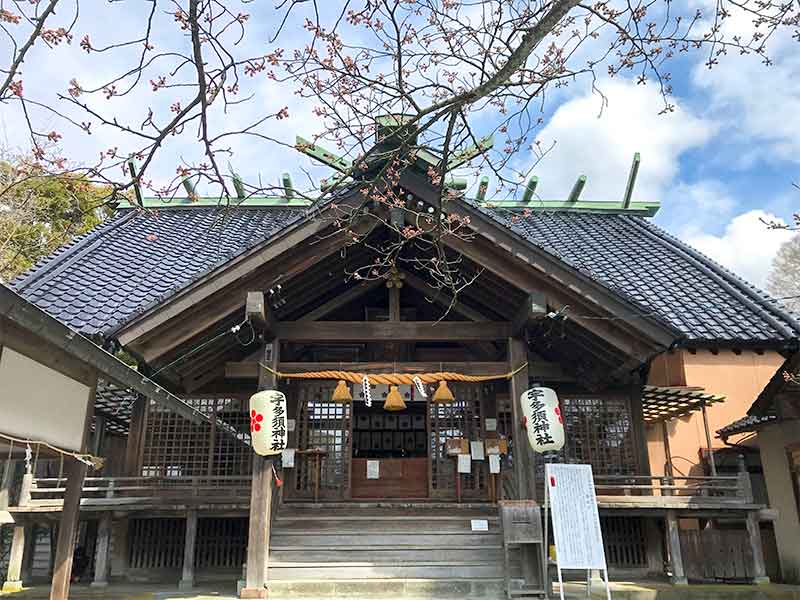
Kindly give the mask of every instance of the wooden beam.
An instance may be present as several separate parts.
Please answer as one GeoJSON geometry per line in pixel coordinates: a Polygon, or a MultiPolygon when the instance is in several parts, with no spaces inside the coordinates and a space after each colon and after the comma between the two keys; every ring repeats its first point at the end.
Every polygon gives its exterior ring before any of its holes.
{"type": "MultiPolygon", "coordinates": [[[[517,486],[518,499],[525,499],[536,500],[535,473],[535,456],[528,442],[526,433],[522,428],[520,398],[523,392],[529,388],[529,375],[527,367],[511,378],[510,393],[511,397],[514,440],[514,469],[517,486]]],[[[518,338],[509,338],[508,343],[509,366],[512,370],[527,359],[527,347],[524,341],[518,338]]]]}
{"type": "Polygon", "coordinates": [[[246,296],[245,309],[245,318],[249,320],[255,330],[261,332],[265,339],[271,339],[274,325],[274,320],[271,309],[265,299],[265,295],[263,291],[248,291],[246,296]]]}
{"type": "Polygon", "coordinates": [[[299,321],[304,322],[316,321],[325,316],[346,305],[376,288],[386,283],[382,280],[367,280],[355,285],[328,301],[318,306],[311,311],[300,318],[299,321]]]}
{"type": "MultiPolygon", "coordinates": [[[[240,598],[267,598],[267,593],[272,491],[273,481],[272,471],[273,463],[272,459],[254,454],[253,456],[246,571],[245,587],[240,594],[240,598]]],[[[279,358],[280,341],[276,339],[269,345],[265,345],[261,360],[270,362],[272,368],[276,370],[279,358]]],[[[277,389],[277,378],[265,369],[260,369],[258,389],[277,389]]]]}
{"type": "Polygon", "coordinates": [[[388,289],[389,299],[389,320],[393,322],[399,322],[401,319],[400,292],[400,288],[394,286],[388,289]]]}
{"type": "Polygon", "coordinates": [[[307,322],[296,321],[292,322],[279,322],[276,326],[278,338],[288,341],[380,341],[468,341],[497,340],[509,337],[511,329],[509,322],[486,322],[478,323],[470,322],[434,321],[379,322],[345,321],[307,322]]]}
{"type": "Polygon", "coordinates": [[[444,290],[439,290],[432,287],[426,283],[423,279],[412,273],[404,271],[405,278],[404,281],[412,288],[417,290],[430,297],[433,302],[447,308],[452,306],[452,310],[474,322],[485,322],[489,320],[478,311],[457,300],[453,304],[453,297],[444,290]]]}
{"type": "Polygon", "coordinates": [[[534,322],[545,318],[548,312],[546,297],[541,293],[535,292],[528,295],[523,304],[517,312],[512,322],[512,334],[518,336],[522,334],[526,327],[534,322]]]}
{"type": "MultiPolygon", "coordinates": [[[[508,363],[503,361],[497,361],[471,362],[362,362],[355,363],[347,362],[315,362],[311,363],[295,362],[283,362],[278,364],[277,371],[284,373],[294,373],[318,370],[341,370],[353,372],[376,373],[394,372],[411,373],[426,373],[442,371],[448,371],[466,374],[497,375],[509,372],[508,363]]],[[[237,379],[253,379],[258,377],[261,370],[257,361],[246,361],[244,362],[230,362],[226,364],[226,378],[237,379]]]]}
{"type": "Polygon", "coordinates": [[[94,578],[90,587],[107,587],[109,583],[108,578],[110,571],[110,562],[112,523],[112,512],[106,512],[101,516],[98,528],[95,552],[95,563],[94,578]]]}
{"type": "Polygon", "coordinates": [[[83,485],[88,469],[88,465],[73,459],[67,459],[67,479],[65,497],[58,530],[58,535],[50,597],[50,600],[68,600],[76,535],[78,530],[80,503],[83,485]]]}
{"type": "Polygon", "coordinates": [[[185,535],[184,554],[182,572],[182,577],[179,583],[179,590],[186,591],[193,589],[195,580],[195,555],[197,535],[198,519],[198,515],[196,510],[188,510],[186,516],[185,535]]]}

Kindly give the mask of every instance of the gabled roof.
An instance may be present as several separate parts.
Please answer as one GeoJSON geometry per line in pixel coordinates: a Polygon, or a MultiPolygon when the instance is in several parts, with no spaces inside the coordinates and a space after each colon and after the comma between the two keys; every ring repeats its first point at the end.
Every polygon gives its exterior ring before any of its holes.
{"type": "Polygon", "coordinates": [[[108,334],[197,279],[258,244],[267,240],[304,216],[304,210],[284,208],[225,208],[207,206],[153,211],[121,210],[112,218],[42,261],[11,284],[22,296],[68,325],[87,335],[108,334]]]}
{"type": "MultiPolygon", "coordinates": [[[[161,209],[155,214],[130,209],[120,210],[114,218],[37,265],[13,284],[22,295],[64,322],[86,334],[110,334],[139,315],[210,272],[302,219],[304,211],[283,207],[250,205],[227,210],[207,205],[161,209]]],[[[619,316],[624,320],[652,318],[679,332],[688,342],[784,348],[798,339],[800,324],[766,295],[637,215],[538,210],[518,212],[480,207],[481,211],[527,242],[560,259],[642,310],[638,313],[619,316]]]]}
{"type": "Polygon", "coordinates": [[[777,346],[797,339],[800,334],[800,323],[769,296],[640,216],[610,213],[606,214],[571,211],[503,211],[482,206],[480,210],[513,231],[520,237],[556,256],[641,307],[642,312],[620,317],[627,319],[653,317],[681,332],[688,342],[696,344],[766,345],[777,346]]]}

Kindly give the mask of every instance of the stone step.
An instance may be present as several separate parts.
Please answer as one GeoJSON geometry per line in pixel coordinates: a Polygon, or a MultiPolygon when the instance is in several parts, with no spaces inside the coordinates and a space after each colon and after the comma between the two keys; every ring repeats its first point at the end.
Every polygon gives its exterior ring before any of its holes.
{"type": "Polygon", "coordinates": [[[505,598],[504,583],[501,578],[463,579],[376,579],[366,580],[349,580],[311,579],[300,581],[271,581],[269,585],[269,596],[271,600],[303,600],[369,598],[376,600],[395,600],[399,598],[406,600],[465,600],[495,598],[505,598]]]}
{"type": "Polygon", "coordinates": [[[449,521],[454,520],[485,519],[498,520],[498,514],[496,509],[455,508],[384,508],[380,507],[364,508],[343,508],[328,509],[285,507],[280,508],[276,521],[305,519],[313,521],[317,520],[326,521],[333,519],[340,521],[371,519],[386,521],[401,521],[422,519],[430,521],[449,521]]]}
{"type": "MultiPolygon", "coordinates": [[[[370,519],[363,521],[353,520],[341,521],[333,519],[329,520],[284,519],[277,518],[273,523],[272,530],[274,534],[361,534],[365,535],[374,534],[392,534],[407,533],[443,534],[472,533],[471,519],[457,519],[445,521],[438,521],[428,520],[424,516],[414,520],[389,521],[370,519]]],[[[500,523],[496,520],[487,519],[489,533],[501,533],[500,523]]]]}

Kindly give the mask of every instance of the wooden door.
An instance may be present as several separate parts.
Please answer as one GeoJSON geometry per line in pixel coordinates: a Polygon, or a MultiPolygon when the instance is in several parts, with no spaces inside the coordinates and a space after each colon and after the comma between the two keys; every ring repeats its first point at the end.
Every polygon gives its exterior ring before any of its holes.
{"type": "MultiPolygon", "coordinates": [[[[292,393],[297,395],[297,416],[296,423],[297,449],[301,451],[317,448],[324,450],[327,454],[321,461],[319,499],[324,500],[340,500],[349,498],[352,427],[352,404],[334,403],[330,399],[336,382],[320,382],[310,381],[291,386],[292,393]]],[[[300,454],[296,457],[295,475],[291,497],[308,499],[314,497],[316,480],[315,463],[311,456],[300,454]]]]}
{"type": "MultiPolygon", "coordinates": [[[[447,456],[445,448],[447,440],[460,438],[472,441],[485,440],[484,421],[484,386],[476,384],[464,384],[448,383],[456,400],[449,403],[429,403],[430,451],[430,496],[434,498],[454,499],[456,495],[454,458],[447,456]]],[[[487,480],[488,467],[485,461],[472,461],[472,473],[461,475],[462,499],[488,499],[487,480]]]]}

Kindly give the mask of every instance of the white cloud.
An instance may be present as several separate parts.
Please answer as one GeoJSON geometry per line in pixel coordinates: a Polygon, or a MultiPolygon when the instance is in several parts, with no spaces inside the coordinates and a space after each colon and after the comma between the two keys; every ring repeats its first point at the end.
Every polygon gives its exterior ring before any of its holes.
{"type": "Polygon", "coordinates": [[[599,95],[588,93],[565,102],[556,111],[538,137],[544,147],[555,141],[556,146],[535,169],[540,176],[539,191],[543,199],[565,199],[579,174],[586,174],[589,179],[581,197],[592,200],[618,200],[622,198],[634,152],[640,152],[642,157],[634,198],[644,200],[660,200],[669,184],[678,172],[680,155],[689,149],[703,145],[711,138],[717,128],[713,121],[700,118],[676,102],[676,112],[663,115],[658,114],[663,104],[655,86],[640,86],[626,80],[606,81],[598,84],[608,101],[600,116],[601,100],[599,95]]]}
{"type": "MultiPolygon", "coordinates": [[[[770,160],[774,158],[797,162],[800,155],[800,111],[796,110],[800,102],[800,55],[797,51],[797,42],[790,38],[791,32],[779,32],[771,39],[768,54],[775,63],[767,68],[760,57],[731,55],[723,58],[719,65],[710,70],[700,62],[693,70],[692,83],[708,95],[707,110],[725,120],[726,143],[736,142],[747,144],[749,148],[737,157],[741,166],[747,167],[757,160],[770,160]]],[[[737,27],[735,33],[741,33],[741,27],[737,27]]]]}
{"type": "Polygon", "coordinates": [[[688,243],[753,284],[763,288],[775,253],[782,244],[796,234],[792,231],[771,229],[766,226],[765,222],[784,222],[772,214],[759,209],[746,212],[735,217],[727,224],[722,234],[718,236],[696,231],[686,231],[681,237],[688,243]]]}

